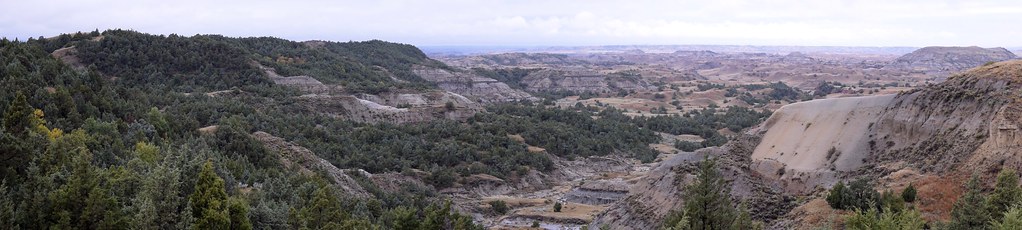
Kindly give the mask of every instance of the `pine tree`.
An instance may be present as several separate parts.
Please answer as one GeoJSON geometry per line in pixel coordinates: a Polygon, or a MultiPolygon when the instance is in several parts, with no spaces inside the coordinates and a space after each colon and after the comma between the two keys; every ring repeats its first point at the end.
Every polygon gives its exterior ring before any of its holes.
{"type": "Polygon", "coordinates": [[[1004,213],[1002,218],[995,220],[991,221],[990,225],[992,230],[1022,230],[1022,209],[1017,204],[1004,213]]]}
{"type": "Polygon", "coordinates": [[[207,161],[204,165],[199,174],[194,191],[189,198],[192,210],[192,216],[196,219],[192,229],[228,229],[231,225],[229,217],[227,201],[227,195],[225,189],[225,182],[214,171],[212,161],[207,161]]]}
{"type": "Polygon", "coordinates": [[[249,230],[254,229],[250,221],[248,216],[249,210],[249,205],[242,198],[232,197],[228,199],[228,205],[230,216],[231,230],[249,230]]]}
{"type": "Polygon", "coordinates": [[[323,186],[317,189],[313,195],[312,199],[308,201],[308,205],[301,209],[298,214],[302,220],[302,224],[306,227],[313,229],[318,229],[333,225],[338,225],[344,222],[348,217],[348,213],[345,212],[342,204],[329,186],[323,186]]]}
{"type": "Polygon", "coordinates": [[[966,186],[966,193],[961,196],[954,204],[951,213],[951,219],[948,225],[948,229],[982,229],[986,227],[990,219],[987,209],[984,207],[985,199],[981,192],[981,186],[978,176],[973,176],[966,186]]]}
{"type": "Polygon", "coordinates": [[[910,183],[902,192],[901,194],[902,198],[905,202],[911,203],[915,201],[917,194],[917,192],[913,184],[910,183]]]}
{"type": "Polygon", "coordinates": [[[17,91],[14,99],[8,107],[3,116],[3,127],[9,133],[16,135],[23,135],[27,130],[30,125],[29,122],[29,116],[33,113],[34,109],[27,101],[26,96],[21,91],[17,91]]]}
{"type": "Polygon", "coordinates": [[[697,230],[710,229],[725,229],[732,225],[736,215],[736,211],[731,203],[730,192],[730,185],[724,179],[718,171],[716,165],[716,160],[706,157],[699,166],[698,174],[695,181],[684,188],[685,200],[685,212],[689,218],[691,229],[697,230]]]}
{"type": "Polygon", "coordinates": [[[840,181],[832,187],[826,199],[826,200],[830,206],[835,209],[845,209],[843,199],[846,195],[844,194],[846,189],[843,182],[840,181]]]}
{"type": "Polygon", "coordinates": [[[1019,188],[1019,179],[1014,170],[1010,169],[1004,169],[999,174],[993,192],[989,196],[987,200],[987,208],[991,219],[995,220],[999,220],[1005,211],[1007,211],[1012,205],[1018,203],[1022,197],[1022,189],[1019,188]]]}

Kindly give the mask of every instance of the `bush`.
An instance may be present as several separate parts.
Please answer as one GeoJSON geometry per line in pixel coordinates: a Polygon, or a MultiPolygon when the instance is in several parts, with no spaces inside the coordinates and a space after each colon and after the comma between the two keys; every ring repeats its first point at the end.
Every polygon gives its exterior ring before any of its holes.
{"type": "Polygon", "coordinates": [[[833,187],[832,188],[826,199],[832,208],[844,210],[867,210],[883,204],[879,193],[870,186],[868,181],[864,178],[853,181],[846,186],[840,182],[833,187]]]}
{"type": "Polygon", "coordinates": [[[555,203],[553,207],[555,213],[556,212],[561,212],[562,206],[563,205],[559,202],[558,202],[556,203],[555,203]]]}
{"type": "Polygon", "coordinates": [[[509,208],[505,202],[501,200],[496,200],[488,202],[494,212],[498,214],[502,215],[506,214],[509,210],[509,208]]]}
{"type": "Polygon", "coordinates": [[[909,203],[914,202],[916,198],[917,192],[913,185],[911,184],[903,190],[901,194],[902,198],[904,201],[909,203]]]}

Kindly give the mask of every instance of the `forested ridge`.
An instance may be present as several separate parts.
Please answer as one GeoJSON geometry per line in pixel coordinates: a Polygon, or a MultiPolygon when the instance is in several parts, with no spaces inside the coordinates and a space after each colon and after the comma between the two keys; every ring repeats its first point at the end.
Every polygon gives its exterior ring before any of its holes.
{"type": "Polygon", "coordinates": [[[311,75],[322,81],[343,84],[351,93],[399,89],[427,89],[432,87],[410,72],[413,64],[449,68],[421,54],[415,47],[379,41],[305,44],[273,38],[228,38],[211,34],[188,37],[151,35],[130,31],[113,30],[104,32],[68,34],[53,38],[24,41],[0,40],[0,132],[3,181],[0,187],[0,225],[26,229],[110,228],[177,229],[187,228],[276,229],[466,229],[481,228],[437,196],[437,190],[458,184],[461,178],[475,174],[488,174],[512,180],[534,170],[544,172],[553,170],[553,159],[617,154],[651,162],[658,154],[647,146],[660,139],[654,132],[631,121],[600,118],[594,107],[556,109],[530,103],[495,105],[463,122],[446,120],[402,125],[357,123],[313,113],[299,113],[298,89],[274,85],[251,61],[277,69],[283,75],[311,75]],[[341,192],[321,175],[296,173],[282,164],[279,156],[249,134],[262,130],[303,146],[339,168],[363,169],[371,173],[425,171],[424,187],[408,184],[400,191],[384,190],[360,175],[352,175],[372,196],[360,199],[341,192]],[[72,47],[83,68],[71,67],[51,55],[54,50],[72,47]],[[215,98],[200,92],[238,88],[238,95],[215,98]],[[529,145],[545,148],[545,153],[528,152],[529,145]],[[196,130],[216,125],[216,132],[204,133],[196,130]],[[381,75],[380,66],[400,81],[381,75]]]}

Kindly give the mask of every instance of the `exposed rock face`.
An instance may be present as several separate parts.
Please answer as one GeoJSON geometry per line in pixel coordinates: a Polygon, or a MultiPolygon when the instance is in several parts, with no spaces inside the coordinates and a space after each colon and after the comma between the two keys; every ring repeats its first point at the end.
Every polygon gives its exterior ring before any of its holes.
{"type": "Polygon", "coordinates": [[[947,189],[944,181],[926,182],[925,178],[963,178],[974,173],[989,179],[1001,168],[1022,169],[1022,132],[1018,127],[1022,126],[1022,61],[1007,61],[979,67],[955,76],[942,83],[898,95],[857,98],[830,99],[792,104],[781,109],[760,127],[720,148],[703,149],[694,153],[681,153],[665,161],[634,185],[625,199],[617,202],[594,220],[592,226],[608,226],[614,229],[651,229],[659,227],[664,216],[683,207],[682,188],[692,180],[696,164],[705,155],[718,157],[721,174],[732,180],[732,196],[748,201],[754,218],[765,220],[775,228],[791,228],[795,226],[810,226],[819,219],[803,219],[805,210],[829,211],[817,200],[785,215],[796,203],[785,194],[823,194],[835,181],[861,177],[878,178],[878,187],[896,188],[916,181],[921,195],[918,207],[927,216],[938,218],[951,207],[938,208],[943,197],[928,189],[947,189]]]}
{"type": "Polygon", "coordinates": [[[682,198],[684,186],[690,183],[696,177],[692,174],[697,171],[699,162],[706,156],[716,157],[720,173],[731,181],[731,195],[748,203],[750,211],[755,219],[772,220],[782,216],[794,207],[793,199],[782,195],[779,186],[768,182],[747,167],[751,161],[749,157],[755,144],[759,142],[755,136],[743,136],[722,147],[702,149],[694,153],[680,153],[664,161],[632,187],[626,198],[615,203],[607,210],[596,217],[590,226],[607,226],[613,229],[658,229],[662,224],[663,219],[673,210],[681,210],[685,204],[682,198]]]}
{"type": "Polygon", "coordinates": [[[295,87],[305,92],[316,93],[325,93],[333,89],[340,89],[340,86],[328,86],[317,80],[309,76],[295,76],[285,77],[277,74],[273,68],[263,66],[257,63],[253,62],[253,65],[257,65],[275,84],[295,87]]]}
{"type": "Polygon", "coordinates": [[[522,83],[526,85],[528,91],[537,92],[567,91],[578,92],[588,92],[607,93],[616,92],[621,90],[630,91],[634,90],[639,91],[656,90],[655,86],[644,80],[638,76],[626,76],[618,74],[604,74],[596,72],[571,71],[553,70],[543,70],[530,74],[523,79],[522,83]]]}
{"type": "Polygon", "coordinates": [[[269,149],[280,154],[282,162],[286,167],[308,173],[314,173],[330,180],[335,187],[346,194],[362,198],[367,198],[371,195],[365,191],[357,182],[346,174],[343,170],[339,169],[327,161],[317,156],[309,150],[303,147],[294,144],[283,139],[261,131],[251,134],[255,139],[261,142],[269,149]]]}
{"type": "Polygon", "coordinates": [[[461,71],[453,71],[436,68],[417,66],[412,71],[424,80],[436,83],[441,89],[463,95],[482,103],[505,102],[528,100],[538,100],[530,94],[519,90],[513,89],[504,83],[496,80],[461,71]]]}
{"type": "Polygon", "coordinates": [[[903,55],[884,68],[901,68],[923,73],[946,76],[953,73],[965,70],[982,65],[989,62],[995,62],[1018,58],[1016,55],[1004,48],[984,48],[972,46],[974,47],[925,47],[908,54],[903,55]]]}
{"type": "Polygon", "coordinates": [[[360,95],[362,98],[349,95],[320,95],[316,94],[304,95],[298,99],[309,103],[307,109],[311,112],[317,112],[343,119],[366,123],[390,122],[395,123],[423,122],[439,119],[464,120],[483,110],[479,105],[462,96],[448,92],[428,92],[430,93],[407,94],[360,95]],[[448,102],[453,106],[447,107],[448,102]]]}
{"type": "Polygon", "coordinates": [[[813,191],[818,186],[829,186],[833,181],[837,172],[856,170],[863,164],[863,160],[869,152],[869,134],[868,130],[872,128],[878,117],[887,107],[895,95],[876,96],[817,100],[786,105],[778,110],[756,130],[764,132],[762,140],[755,149],[751,157],[753,161],[752,168],[765,177],[783,181],[787,191],[798,193],[813,191]]]}

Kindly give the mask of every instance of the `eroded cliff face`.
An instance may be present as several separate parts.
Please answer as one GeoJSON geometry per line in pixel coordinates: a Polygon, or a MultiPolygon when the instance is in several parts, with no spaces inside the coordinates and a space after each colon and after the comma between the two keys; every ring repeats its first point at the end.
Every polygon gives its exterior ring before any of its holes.
{"type": "Polygon", "coordinates": [[[309,112],[316,112],[342,119],[365,123],[378,123],[382,122],[397,123],[423,122],[440,119],[463,120],[483,110],[481,106],[460,95],[447,92],[430,92],[426,93],[402,94],[390,94],[372,95],[366,94],[354,96],[350,95],[334,95],[310,94],[299,97],[299,101],[304,102],[309,112]]]}
{"type": "Polygon", "coordinates": [[[509,102],[527,100],[539,100],[526,92],[511,88],[506,84],[493,79],[462,71],[452,71],[443,69],[420,66],[416,66],[412,71],[426,81],[436,83],[441,89],[459,94],[471,98],[480,103],[509,102]]]}
{"type": "Polygon", "coordinates": [[[951,205],[948,201],[962,192],[948,187],[960,186],[962,178],[976,174],[990,183],[997,172],[1005,168],[1022,169],[1022,103],[1022,61],[1007,61],[978,67],[951,77],[945,82],[897,95],[860,98],[829,99],[793,104],[779,110],[759,128],[750,129],[745,136],[720,148],[701,150],[694,154],[680,154],[667,160],[632,187],[627,197],[616,203],[594,220],[593,227],[606,225],[615,228],[648,229],[658,227],[663,217],[671,210],[677,210],[684,205],[680,190],[690,182],[695,164],[705,155],[721,158],[721,172],[732,181],[732,195],[741,200],[749,200],[754,217],[766,221],[771,228],[784,229],[818,227],[827,216],[808,215],[806,211],[835,214],[818,199],[810,199],[826,194],[826,190],[838,181],[863,177],[874,178],[878,189],[900,189],[912,183],[920,190],[916,206],[928,220],[946,219],[951,205]],[[807,196],[811,202],[796,203],[789,195],[807,196]]]}
{"type": "Polygon", "coordinates": [[[364,198],[372,196],[354,180],[346,174],[344,170],[339,169],[329,162],[315,155],[312,151],[265,132],[260,131],[252,134],[253,138],[259,141],[270,150],[280,155],[280,160],[285,167],[305,174],[314,175],[318,175],[329,180],[334,187],[345,194],[357,197],[364,198]]]}
{"type": "Polygon", "coordinates": [[[735,203],[746,202],[754,218],[762,220],[773,220],[783,215],[794,207],[794,199],[782,193],[781,186],[763,178],[750,168],[752,148],[760,141],[756,135],[743,135],[724,146],[702,149],[693,153],[680,153],[666,159],[632,186],[624,199],[616,202],[604,212],[598,215],[589,226],[598,227],[606,226],[612,229],[659,229],[663,220],[672,210],[681,210],[684,206],[683,194],[685,186],[694,180],[698,165],[707,156],[716,158],[720,172],[731,184],[731,195],[736,198],[735,203]]]}
{"type": "Polygon", "coordinates": [[[925,47],[904,55],[884,67],[889,69],[896,68],[933,75],[947,76],[947,75],[962,71],[991,62],[995,62],[1018,58],[1015,54],[1003,48],[984,48],[972,46],[974,47],[925,47]]]}
{"type": "Polygon", "coordinates": [[[533,92],[546,92],[561,91],[584,92],[609,93],[617,92],[622,90],[627,91],[639,91],[656,90],[655,86],[637,76],[626,76],[593,72],[573,71],[551,70],[542,70],[528,75],[521,82],[526,85],[526,90],[533,92]]]}

